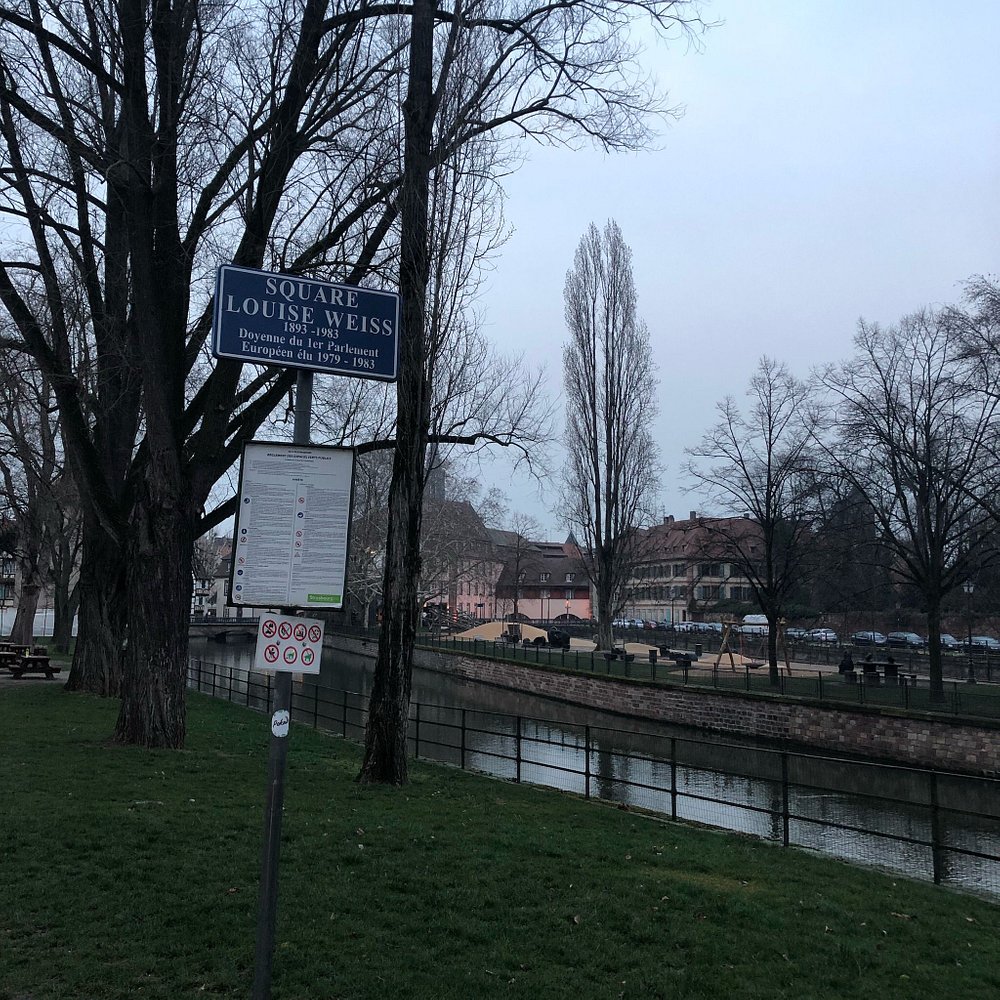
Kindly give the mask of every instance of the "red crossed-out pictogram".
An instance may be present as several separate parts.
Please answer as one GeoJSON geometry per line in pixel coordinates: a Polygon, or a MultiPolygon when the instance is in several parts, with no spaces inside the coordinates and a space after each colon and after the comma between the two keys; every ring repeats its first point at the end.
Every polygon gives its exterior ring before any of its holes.
{"type": "Polygon", "coordinates": [[[293,646],[289,646],[284,649],[283,658],[286,664],[291,664],[296,661],[298,654],[298,650],[293,646]]]}
{"type": "Polygon", "coordinates": [[[269,663],[273,663],[277,661],[279,656],[279,650],[278,646],[274,644],[270,644],[264,648],[264,658],[269,663]]]}
{"type": "Polygon", "coordinates": [[[299,623],[294,626],[293,633],[295,639],[302,642],[305,638],[307,633],[306,625],[299,623]]]}
{"type": "Polygon", "coordinates": [[[282,621],[279,625],[278,630],[278,634],[281,639],[289,639],[292,633],[292,627],[290,623],[282,621]]]}
{"type": "Polygon", "coordinates": [[[265,619],[261,627],[262,635],[266,638],[272,638],[276,634],[277,628],[276,622],[272,619],[265,619]]]}
{"type": "Polygon", "coordinates": [[[322,631],[320,627],[316,625],[309,626],[308,635],[309,641],[315,643],[320,641],[322,635],[322,631]]]}

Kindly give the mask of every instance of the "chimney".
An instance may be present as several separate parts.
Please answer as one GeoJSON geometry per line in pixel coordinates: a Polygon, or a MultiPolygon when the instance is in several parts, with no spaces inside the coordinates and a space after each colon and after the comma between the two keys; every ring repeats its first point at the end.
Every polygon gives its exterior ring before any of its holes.
{"type": "Polygon", "coordinates": [[[689,519],[693,521],[697,519],[697,511],[692,510],[689,514],[689,519]]]}
{"type": "Polygon", "coordinates": [[[663,517],[663,525],[669,525],[674,523],[674,515],[667,515],[663,517]]]}

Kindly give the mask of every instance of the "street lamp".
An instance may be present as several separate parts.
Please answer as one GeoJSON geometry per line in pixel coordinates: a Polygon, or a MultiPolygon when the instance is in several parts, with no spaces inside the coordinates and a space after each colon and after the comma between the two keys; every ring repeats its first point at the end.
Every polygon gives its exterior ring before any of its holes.
{"type": "Polygon", "coordinates": [[[972,636],[971,597],[976,586],[972,580],[966,580],[963,584],[963,590],[966,596],[967,633],[968,637],[968,670],[967,683],[977,683],[974,666],[972,636]]]}

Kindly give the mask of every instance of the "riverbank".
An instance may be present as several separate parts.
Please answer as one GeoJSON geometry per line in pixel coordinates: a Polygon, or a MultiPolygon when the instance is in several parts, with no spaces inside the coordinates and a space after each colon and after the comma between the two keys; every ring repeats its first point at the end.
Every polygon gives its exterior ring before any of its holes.
{"type": "MultiPolygon", "coordinates": [[[[909,1000],[926,996],[992,997],[1000,984],[999,909],[976,899],[740,838],[685,828],[559,794],[414,762],[412,784],[403,790],[357,786],[360,748],[293,725],[289,755],[275,969],[275,998],[552,998],[661,997],[721,1000],[796,998],[909,1000]]],[[[5,891],[0,897],[0,995],[45,1000],[194,996],[245,997],[250,981],[267,744],[267,720],[244,709],[192,695],[188,745],[184,753],[138,751],[108,745],[118,703],[31,685],[0,697],[0,741],[5,891]]]]}

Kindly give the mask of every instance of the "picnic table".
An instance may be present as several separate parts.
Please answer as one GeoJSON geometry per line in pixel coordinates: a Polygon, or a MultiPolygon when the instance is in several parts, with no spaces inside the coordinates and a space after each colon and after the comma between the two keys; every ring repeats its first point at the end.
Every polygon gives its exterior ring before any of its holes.
{"type": "MultiPolygon", "coordinates": [[[[916,675],[912,673],[905,674],[901,677],[899,671],[899,664],[891,657],[885,660],[865,659],[860,662],[863,680],[866,685],[877,686],[884,680],[888,682],[892,681],[902,685],[908,682],[912,686],[916,684],[916,675]]],[[[857,679],[854,671],[847,671],[844,676],[847,683],[856,683],[857,679]]]]}
{"type": "Polygon", "coordinates": [[[0,643],[0,667],[10,668],[15,661],[20,657],[29,653],[31,649],[26,645],[7,643],[0,643]]]}
{"type": "Polygon", "coordinates": [[[62,669],[57,665],[53,665],[45,647],[41,646],[30,647],[26,646],[19,646],[7,651],[0,649],[0,665],[6,666],[17,680],[27,673],[44,673],[49,680],[62,669]]]}
{"type": "Polygon", "coordinates": [[[660,645],[658,648],[660,655],[665,658],[671,659],[678,665],[690,664],[698,661],[699,657],[696,653],[689,650],[683,650],[673,649],[666,645],[660,645]]]}

